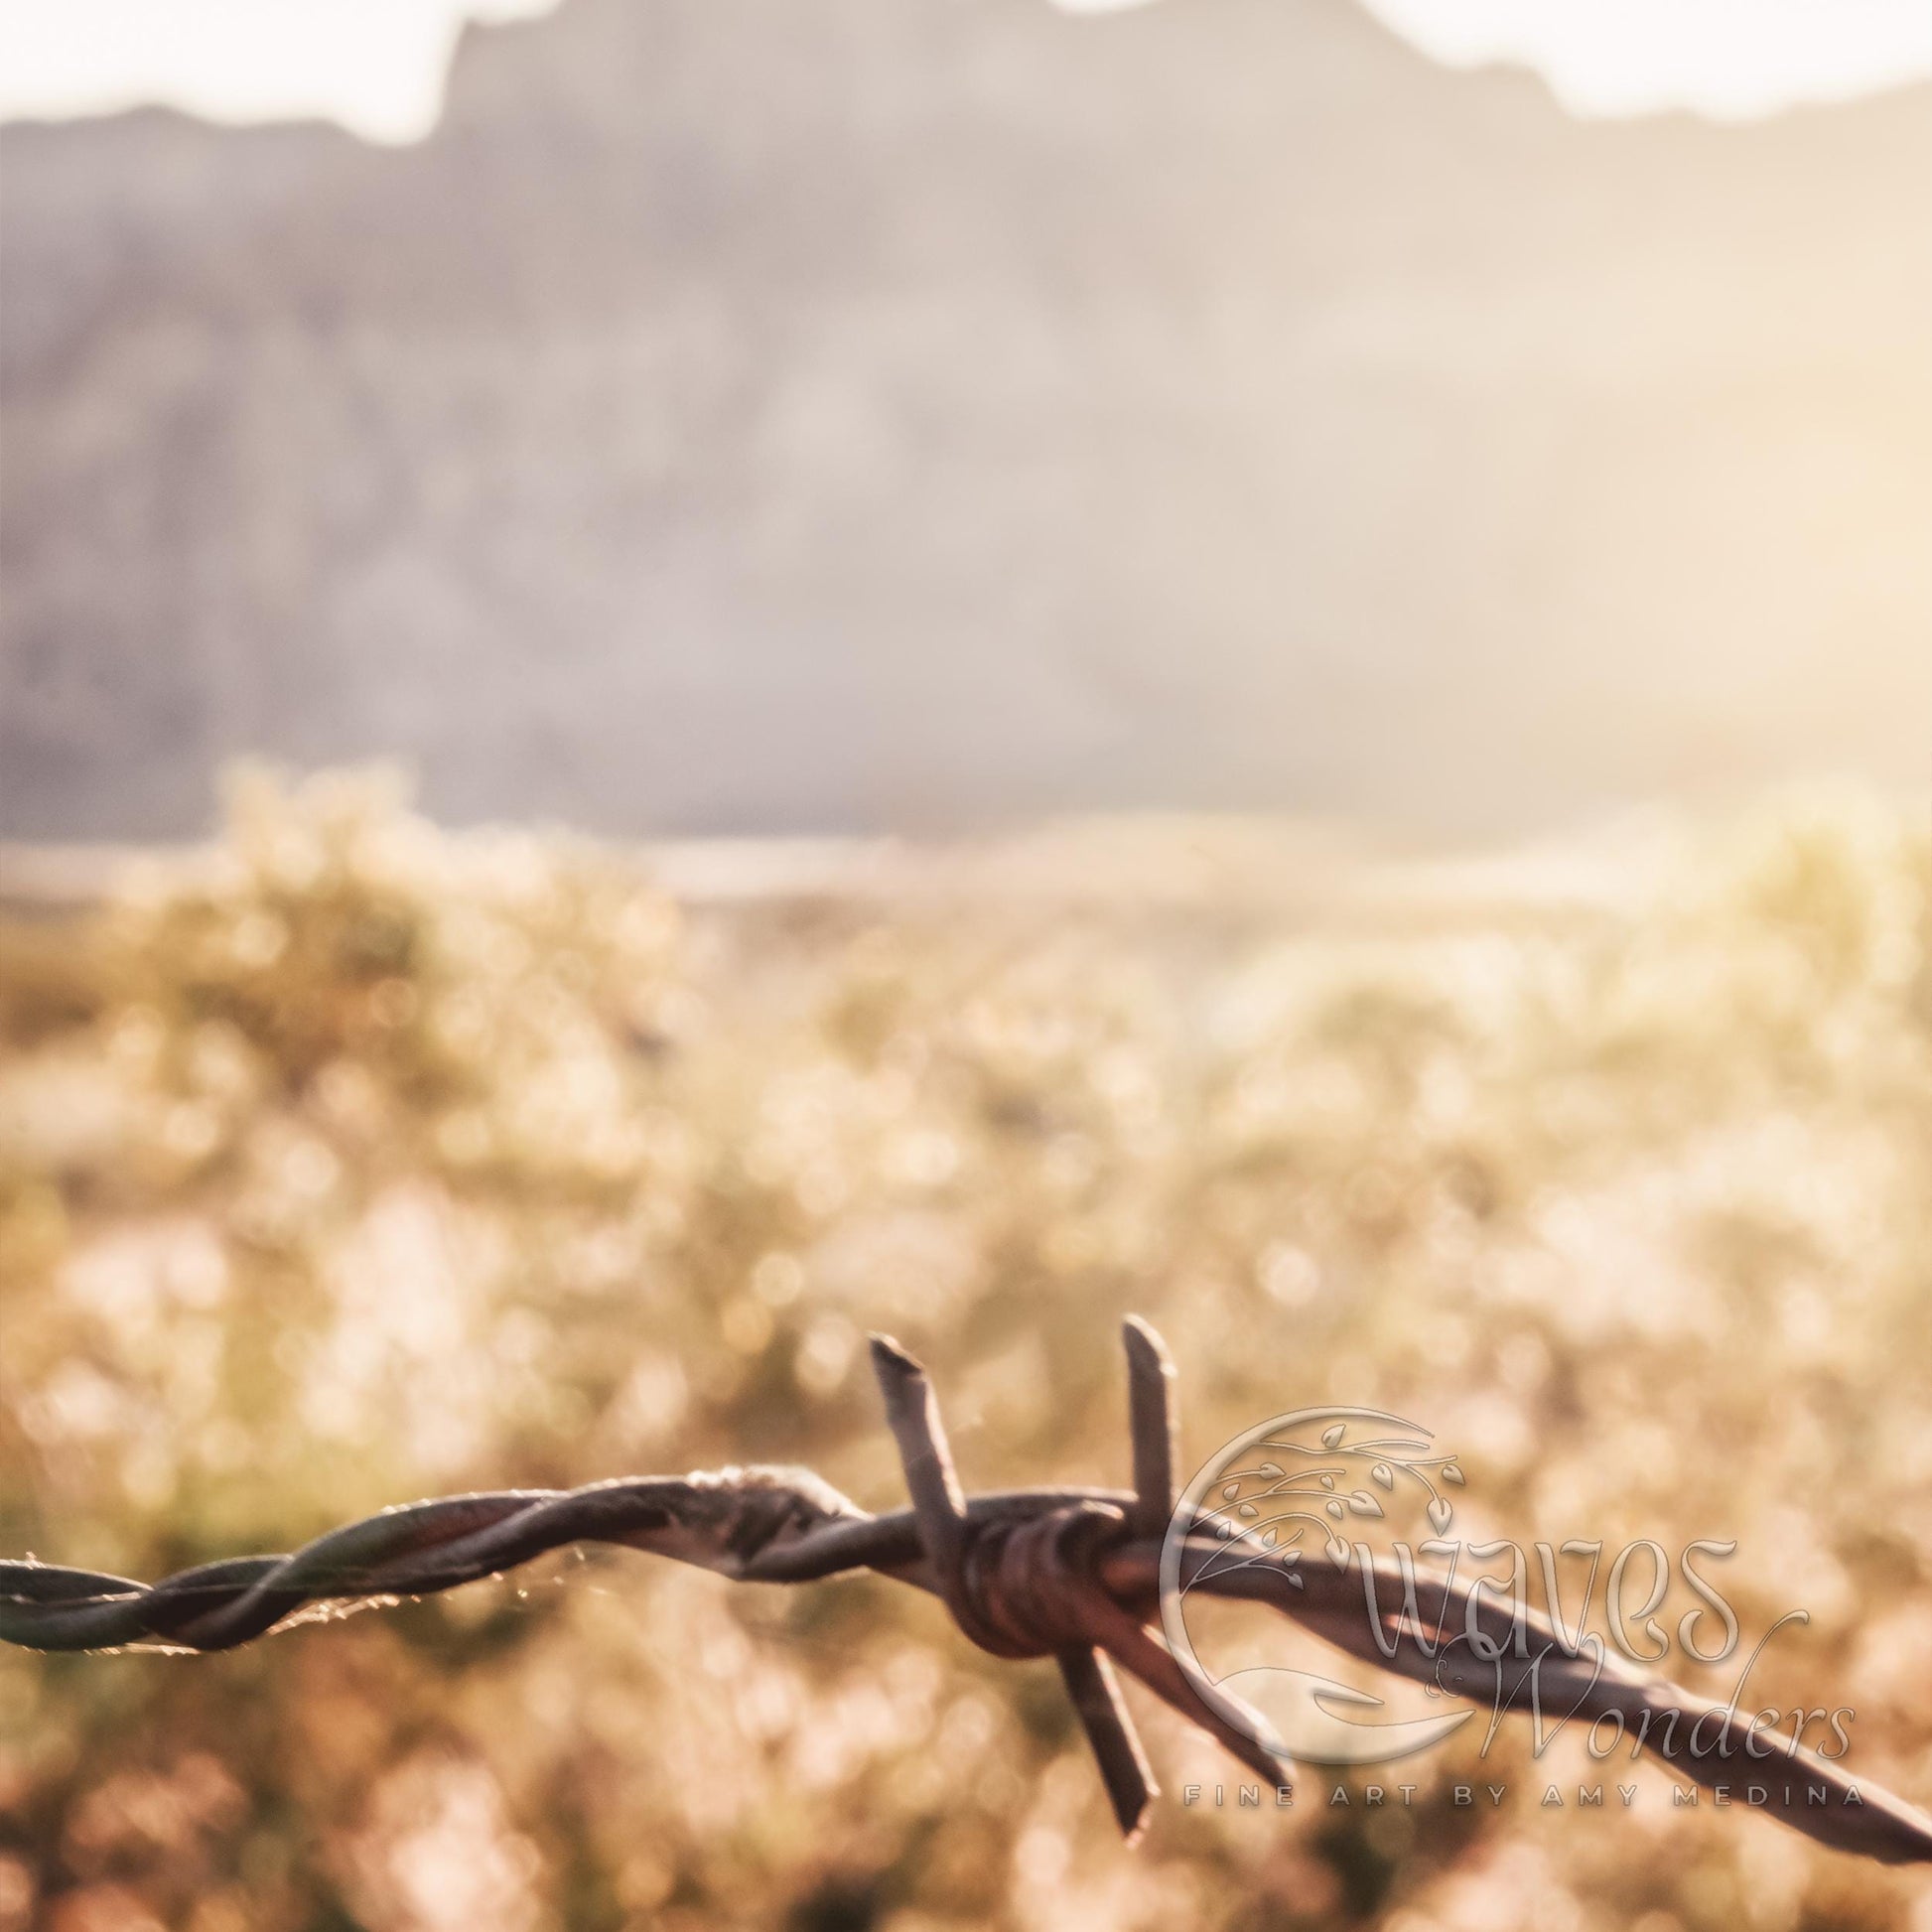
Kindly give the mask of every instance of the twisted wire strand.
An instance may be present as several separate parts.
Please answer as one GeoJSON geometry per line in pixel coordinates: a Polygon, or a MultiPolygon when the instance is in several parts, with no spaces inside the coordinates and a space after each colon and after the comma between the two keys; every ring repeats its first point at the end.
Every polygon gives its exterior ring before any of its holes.
{"type": "MultiPolygon", "coordinates": [[[[691,1564],[737,1581],[805,1584],[863,1568],[890,1574],[921,1570],[923,1555],[912,1510],[872,1515],[803,1467],[754,1465],[673,1478],[619,1478],[574,1489],[483,1492],[399,1505],[314,1539],[295,1553],[226,1559],[184,1570],[154,1584],[31,1561],[0,1561],[0,1641],[49,1653],[150,1647],[211,1652],[231,1648],[268,1633],[308,1605],[429,1595],[505,1572],[558,1549],[591,1542],[621,1546],[691,1564]]],[[[973,1499],[968,1513],[975,1526],[1021,1520],[1085,1499],[1120,1504],[1131,1499],[1119,1490],[1051,1487],[989,1493],[973,1499]]]]}
{"type": "MultiPolygon", "coordinates": [[[[0,1641],[52,1653],[144,1647],[214,1653],[251,1641],[314,1609],[428,1595],[508,1571],[552,1551],[581,1544],[614,1544],[696,1566],[735,1581],[793,1585],[868,1569],[939,1595],[972,1640],[1004,1657],[1054,1655],[1130,1842],[1157,1791],[1111,1670],[1117,1664],[1267,1778],[1285,1782],[1291,1760],[1267,1721],[1217,1690],[1209,1700],[1149,1626],[1160,1619],[1162,1557],[1173,1508],[1172,1367],[1151,1328],[1129,1322],[1136,1489],[1045,1487],[962,1495],[924,1371],[894,1344],[876,1339],[875,1354],[914,1507],[873,1515],[804,1467],[758,1465],[666,1478],[619,1478],[574,1489],[483,1492],[405,1504],[327,1533],[292,1554],[220,1559],[151,1584],[32,1561],[0,1561],[0,1641]]],[[[1781,1784],[1775,1819],[1830,1847],[1886,1863],[1932,1863],[1932,1817],[1806,1748],[1754,1749],[1752,1719],[1575,1641],[1533,1607],[1420,1567],[1411,1573],[1359,1544],[1347,1565],[1235,1562],[1198,1512],[1177,1547],[1182,1588],[1266,1605],[1376,1669],[1504,1713],[1528,1714],[1542,1735],[1564,1724],[1617,1718],[1617,1733],[1706,1788],[1781,1784]]]]}
{"type": "MultiPolygon", "coordinates": [[[[1630,1665],[1594,1639],[1569,1643],[1545,1613],[1418,1567],[1412,1574],[1358,1546],[1346,1573],[1317,1562],[1296,1576],[1264,1565],[1224,1569],[1226,1546],[1191,1538],[1181,1558],[1182,1583],[1213,1594],[1263,1603],[1364,1663],[1491,1712],[1530,1717],[1539,1738],[1573,1725],[1586,1733],[1600,1719],[1618,1719],[1604,1761],[1628,1745],[1630,1759],[1646,1751],[1685,1777],[1742,1806],[1752,1785],[1764,1789],[1767,1814],[1832,1848],[1890,1863],[1932,1863],[1932,1816],[1810,1748],[1752,1736],[1753,1708],[1738,1710],[1630,1665]],[[1468,1638],[1473,1629],[1500,1653],[1492,1662],[1475,1656],[1468,1638]],[[1416,1618],[1406,1615],[1403,1593],[1413,1584],[1416,1618]],[[1365,1611],[1370,1583],[1380,1611],[1372,1619],[1365,1611]]],[[[1101,1568],[1104,1583],[1135,1613],[1154,1614],[1159,1602],[1159,1554],[1130,1545],[1101,1568]]]]}
{"type": "MultiPolygon", "coordinates": [[[[869,1568],[933,1591],[912,1510],[869,1514],[806,1469],[759,1466],[675,1478],[618,1479],[570,1491],[496,1491],[403,1505],[325,1535],[290,1556],[259,1556],[200,1565],[150,1586],[104,1574],[20,1561],[0,1562],[0,1641],[48,1652],[151,1646],[208,1652],[236,1647],[286,1623],[308,1605],[424,1596],[502,1573],[554,1550],[589,1542],[626,1547],[694,1565],[738,1581],[797,1585],[869,1568]]],[[[1369,1560],[1378,1597],[1392,1606],[1371,1625],[1358,1564],[1345,1574],[1313,1564],[1298,1577],[1276,1567],[1227,1568],[1225,1544],[1198,1537],[1183,1548],[1180,1575],[1189,1588],[1271,1606],[1345,1653],[1395,1675],[1557,1726],[1616,1714],[1658,1758],[1707,1788],[1759,1781],[1796,1800],[1774,1814],[1822,1844],[1888,1863],[1932,1862],[1932,1822],[1911,1806],[1805,1749],[1762,1756],[1748,1748],[1749,1718],[1622,1662],[1568,1653],[1544,1615],[1419,1570],[1413,1582],[1422,1627],[1399,1615],[1405,1577],[1385,1559],[1369,1560]],[[1520,1618],[1541,1679],[1520,1659],[1494,1676],[1453,1650],[1454,1638],[1473,1626],[1507,1653],[1520,1618]],[[1694,1750],[1690,1732],[1700,1718],[1712,1731],[1707,1745],[1694,1750]]],[[[1097,1579],[1119,1608],[1144,1623],[1158,1614],[1159,1540],[1136,1536],[1102,1558],[1097,1579]]],[[[1121,1506],[1132,1498],[1118,1489],[1045,1488],[987,1493],[965,1504],[974,1527],[1024,1523],[1083,1501],[1121,1506]]]]}

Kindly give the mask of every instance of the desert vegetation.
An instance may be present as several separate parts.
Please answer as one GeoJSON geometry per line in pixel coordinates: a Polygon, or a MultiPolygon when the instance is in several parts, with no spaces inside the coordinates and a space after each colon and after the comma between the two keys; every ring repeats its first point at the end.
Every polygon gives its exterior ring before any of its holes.
{"type": "MultiPolygon", "coordinates": [[[[902,1494],[860,1343],[887,1327],[932,1363],[972,1482],[1125,1478],[1116,1318],[1145,1311],[1180,1360],[1190,1462],[1270,1413],[1323,1401],[1385,1406],[1432,1428],[1466,1469],[1468,1535],[1737,1540],[1724,1583],[1750,1636],[1801,1605],[1750,1680],[1765,1704],[1855,1707],[1852,1763],[1923,1804],[1932,1780],[1932,820],[1869,796],[1806,797],[1589,864],[1588,886],[1442,890],[1366,865],[1299,897],[1233,828],[1180,841],[1213,860],[1169,891],[1177,834],[1121,826],[1016,848],[999,867],[901,854],[902,888],[682,893],[653,858],[555,835],[439,833],[375,778],[238,779],[215,847],[132,868],[86,912],[0,919],[0,1548],[131,1576],[300,1542],[345,1519],[425,1493],[797,1458],[876,1508],[902,1494]]],[[[932,1602],[869,1579],[779,1592],[608,1552],[556,1558],[446,1596],[297,1628],[221,1658],[0,1656],[0,1927],[68,1932],[679,1928],[1389,1927],[1391,1932],[1705,1932],[1914,1925],[1911,1880],[1820,1850],[1762,1818],[1673,1807],[1666,1774],[1505,1728],[1484,1762],[1467,1734],[1404,1768],[1410,1803],[1366,1807],[1359,1778],[1308,1772],[1292,1811],[1179,1804],[1182,1785],[1238,1779],[1207,1741],[1146,1714],[1166,1797],[1140,1850],[1124,1854],[1050,1667],[1002,1667],[968,1649],[932,1602]],[[1639,1788],[1602,1815],[1537,1801],[1584,1775],[1639,1788]],[[1452,1805],[1469,1779],[1509,1785],[1502,1804],[1452,1805]]]]}

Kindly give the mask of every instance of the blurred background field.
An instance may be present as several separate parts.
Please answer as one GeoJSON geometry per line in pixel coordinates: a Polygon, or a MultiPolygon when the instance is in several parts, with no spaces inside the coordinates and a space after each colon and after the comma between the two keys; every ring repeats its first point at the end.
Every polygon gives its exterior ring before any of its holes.
{"type": "MultiPolygon", "coordinates": [[[[1125,1477],[1119,1315],[1149,1313],[1178,1355],[1192,1456],[1282,1410],[1329,1400],[1412,1416],[1462,1458],[1466,1536],[1739,1541],[1724,1582],[1751,1637],[1799,1606],[1751,1680],[1768,1705],[1853,1706],[1856,1769],[1932,1802],[1932,14],[1910,0],[259,0],[0,1],[0,1551],[136,1576],[270,1549],[420,1494],[796,1457],[872,1507],[901,1495],[861,1344],[886,1327],[931,1363],[970,1483],[1125,1477]]],[[[1124,1856],[1050,1671],[992,1665],[910,1592],[868,1581],[763,1592],[609,1552],[204,1659],[0,1657],[0,1932],[917,1932],[1385,1927],[1386,1932],[1932,1932],[1924,1891],[1740,1813],[1679,1812],[1649,1767],[1630,1811],[1541,1810],[1532,1794],[1589,1769],[1569,1738],[1537,1766],[1518,1727],[1418,1760],[1413,1808],[1162,1809],[1124,1856]],[[1498,1810],[1446,1802],[1479,1770],[1514,1792],[1498,1810]]],[[[1157,1715],[1149,1738],[1170,1794],[1231,1768],[1157,1715]]]]}
{"type": "MultiPolygon", "coordinates": [[[[1272,1412],[1323,1400],[1384,1405],[1433,1427],[1469,1471],[1464,1534],[1739,1539],[1724,1585],[1754,1635],[1801,1605],[1752,1678],[1765,1703],[1855,1706],[1853,1768],[1925,1804],[1932,1782],[1932,816],[1863,791],[1794,793],[1718,824],[1667,820],[1480,864],[1402,863],[1256,822],[1099,821],[982,845],[621,849],[562,835],[436,831],[378,774],[278,778],[237,773],[216,843],[129,864],[67,905],[15,869],[0,938],[0,1547],[135,1576],[301,1539],[417,1494],[796,1457],[875,1508],[901,1493],[860,1342],[884,1326],[932,1363],[969,1481],[1123,1478],[1119,1314],[1153,1315],[1179,1358],[1190,1457],[1272,1412]]],[[[204,1658],[0,1656],[0,1926],[66,1932],[603,1927],[1382,1927],[1449,1932],[1924,1927],[1922,1889],[1740,1813],[1677,1812],[1648,1764],[1627,1814],[1539,1810],[1535,1794],[1587,1768],[1568,1742],[1538,1766],[1511,1725],[1485,1767],[1463,1738],[1407,1766],[1413,1809],[1329,1811],[1314,1771],[1291,1814],[1180,1809],[1180,1784],[1234,1776],[1204,1741],[1150,1719],[1166,1799],[1140,1852],[1124,1856],[1050,1671],[980,1659],[927,1600],[881,1582],[764,1591],[608,1552],[204,1658]],[[1513,1786],[1502,1809],[1452,1810],[1448,1785],[1480,1773],[1513,1786]]]]}

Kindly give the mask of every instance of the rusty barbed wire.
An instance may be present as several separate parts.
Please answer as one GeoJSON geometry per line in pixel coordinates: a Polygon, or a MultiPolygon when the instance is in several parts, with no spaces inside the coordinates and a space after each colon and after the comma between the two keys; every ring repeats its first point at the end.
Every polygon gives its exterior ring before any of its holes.
{"type": "MultiPolygon", "coordinates": [[[[1126,1321],[1133,1488],[1059,1486],[964,1495],[925,1369],[891,1338],[874,1336],[871,1355],[910,1496],[910,1508],[873,1515],[803,1467],[754,1466],[668,1478],[618,1479],[574,1489],[478,1493],[402,1505],[327,1534],[291,1555],[235,1558],[195,1567],[153,1585],[31,1561],[0,1561],[0,1641],[49,1652],[136,1648],[212,1653],[246,1643],[319,1607],[423,1596],[501,1573],[569,1544],[632,1547],[743,1581],[796,1586],[866,1569],[937,1594],[968,1639],[1003,1659],[1054,1658],[1124,1835],[1134,1841],[1159,1790],[1117,1680],[1124,1670],[1270,1783],[1289,1783],[1294,1761],[1261,1714],[1186,1670],[1158,1634],[1163,1551],[1175,1535],[1182,1588],[1264,1604],[1377,1669],[1516,1713],[1593,1721],[1613,1715],[1665,1763],[1707,1788],[1735,1780],[1738,1754],[1759,1765],[1748,1718],[1574,1641],[1529,1605],[1356,1549],[1346,1567],[1228,1564],[1228,1542],[1175,1523],[1173,1366],[1154,1327],[1135,1316],[1126,1321]],[[1493,1658],[1455,1648],[1479,1632],[1493,1658]]],[[[1803,1808],[1768,1813],[1825,1845],[1884,1863],[1932,1863],[1932,1816],[1794,1744],[1782,1754],[1807,1791],[1803,1808]]]]}

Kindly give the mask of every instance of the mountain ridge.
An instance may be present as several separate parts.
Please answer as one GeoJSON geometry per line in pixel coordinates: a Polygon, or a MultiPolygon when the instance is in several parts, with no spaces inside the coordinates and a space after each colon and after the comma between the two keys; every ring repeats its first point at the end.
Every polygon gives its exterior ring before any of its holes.
{"type": "Polygon", "coordinates": [[[164,836],[207,822],[214,764],[247,750],[305,762],[401,753],[444,817],[557,816],[612,832],[942,829],[1106,806],[1313,810],[1487,833],[1661,787],[1774,779],[1807,762],[1911,776],[1932,695],[1932,577],[1911,534],[1932,502],[1932,244],[1920,234],[1932,86],[1734,128],[1672,117],[1580,125],[1520,69],[1451,74],[1340,0],[1206,0],[1074,20],[1021,0],[571,0],[554,15],[465,33],[437,132],[410,148],[371,147],[327,126],[0,128],[11,271],[0,285],[0,835],[164,836]]]}

